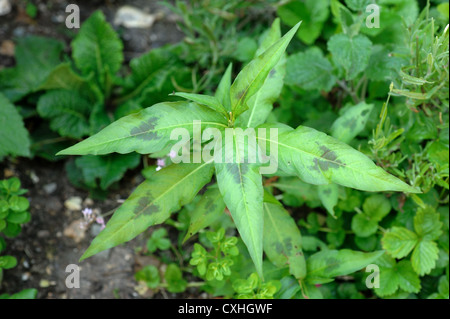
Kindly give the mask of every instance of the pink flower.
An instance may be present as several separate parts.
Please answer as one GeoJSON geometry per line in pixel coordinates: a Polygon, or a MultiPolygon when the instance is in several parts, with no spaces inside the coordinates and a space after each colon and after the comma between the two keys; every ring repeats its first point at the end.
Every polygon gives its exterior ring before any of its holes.
{"type": "Polygon", "coordinates": [[[171,159],[175,158],[177,155],[177,153],[173,150],[171,150],[168,155],[171,159]]]}
{"type": "Polygon", "coordinates": [[[96,220],[96,222],[101,225],[101,229],[103,230],[106,226],[105,223],[104,218],[100,216],[101,217],[97,217],[96,220]]]}
{"type": "Polygon", "coordinates": [[[157,166],[164,167],[165,167],[166,163],[165,164],[165,159],[157,159],[157,166]]]}

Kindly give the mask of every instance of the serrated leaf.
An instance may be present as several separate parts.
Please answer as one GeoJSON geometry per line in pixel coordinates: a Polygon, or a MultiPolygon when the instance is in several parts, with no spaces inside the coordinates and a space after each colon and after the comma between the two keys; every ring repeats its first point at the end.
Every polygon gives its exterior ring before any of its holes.
{"type": "Polygon", "coordinates": [[[421,276],[428,274],[435,268],[438,257],[439,251],[437,244],[433,241],[425,239],[421,239],[416,246],[412,254],[411,259],[412,266],[415,272],[421,276]]]}
{"type": "Polygon", "coordinates": [[[428,206],[424,208],[419,208],[416,215],[414,217],[414,228],[419,237],[429,240],[435,240],[439,238],[442,233],[442,228],[443,224],[440,220],[440,214],[436,212],[432,207],[428,206]]]}
{"type": "Polygon", "coordinates": [[[314,47],[303,52],[299,52],[288,57],[287,62],[287,70],[285,82],[290,85],[297,85],[306,90],[319,90],[330,91],[336,82],[337,79],[332,72],[333,68],[330,62],[323,55],[320,49],[314,47]]]}
{"type": "Polygon", "coordinates": [[[258,140],[267,145],[269,141],[278,147],[278,158],[274,158],[278,163],[278,168],[290,175],[297,176],[305,182],[317,185],[327,184],[331,182],[348,187],[368,191],[399,191],[416,193],[418,191],[395,177],[387,173],[366,156],[348,145],[323,133],[301,125],[295,130],[285,125],[275,124],[265,124],[260,128],[277,128],[279,132],[277,140],[271,137],[265,138],[258,136],[258,140]]]}
{"type": "Polygon", "coordinates": [[[382,239],[382,247],[386,250],[388,254],[395,258],[402,258],[408,255],[414,248],[418,242],[418,238],[415,233],[403,227],[394,226],[389,230],[384,235],[382,239]]]}
{"type": "Polygon", "coordinates": [[[323,26],[329,15],[329,0],[307,0],[305,1],[291,1],[278,7],[277,12],[278,15],[285,24],[292,27],[299,21],[303,21],[302,28],[298,30],[297,37],[307,44],[312,44],[320,36],[323,26]]]}
{"type": "Polygon", "coordinates": [[[345,70],[345,78],[348,80],[354,79],[358,74],[365,70],[368,65],[371,52],[372,44],[370,40],[363,35],[358,35],[352,38],[348,35],[344,34],[339,34],[332,36],[328,42],[328,49],[332,55],[334,63],[345,70]]]}
{"type": "Polygon", "coordinates": [[[220,128],[227,128],[227,123],[223,118],[223,116],[205,107],[193,103],[183,102],[168,102],[166,103],[160,103],[136,113],[126,116],[114,122],[95,135],[69,148],[58,153],[58,155],[84,155],[88,154],[99,155],[107,154],[113,152],[124,153],[135,152],[146,154],[156,152],[164,148],[170,141],[170,136],[172,131],[177,128],[185,128],[192,135],[194,120],[202,121],[202,127],[209,126],[220,128]]]}
{"type": "Polygon", "coordinates": [[[190,222],[186,235],[183,241],[184,242],[198,232],[198,231],[207,227],[224,213],[225,208],[225,204],[220,193],[219,189],[216,187],[210,187],[203,195],[202,197],[195,207],[190,222]]]}
{"type": "Polygon", "coordinates": [[[166,47],[154,49],[145,54],[130,61],[130,65],[131,73],[125,80],[122,92],[119,101],[125,102],[134,98],[138,98],[148,90],[161,90],[164,84],[171,73],[174,64],[176,60],[174,54],[166,47]]]}
{"type": "Polygon", "coordinates": [[[376,260],[385,252],[383,251],[378,251],[369,253],[365,253],[357,251],[353,251],[348,249],[344,249],[340,250],[331,250],[321,251],[310,256],[307,260],[307,275],[306,279],[310,284],[321,283],[327,279],[332,280],[337,276],[341,276],[350,274],[362,269],[376,260]]]}
{"type": "Polygon", "coordinates": [[[418,293],[421,288],[421,284],[419,276],[415,273],[412,266],[410,261],[406,260],[402,260],[398,262],[396,269],[399,277],[399,287],[403,290],[410,293],[418,293]]]}
{"type": "Polygon", "coordinates": [[[246,66],[240,72],[231,86],[230,91],[231,107],[234,118],[236,118],[241,114],[248,109],[247,103],[250,97],[251,97],[260,90],[270,72],[277,63],[280,60],[290,41],[301,24],[299,23],[295,26],[279,40],[271,46],[263,53],[253,60],[246,66]]]}
{"type": "Polygon", "coordinates": [[[373,104],[366,104],[364,101],[358,104],[349,108],[337,119],[333,123],[331,127],[331,136],[345,143],[348,143],[354,139],[359,133],[363,131],[369,119],[371,112],[373,108],[373,104]]]}
{"type": "Polygon", "coordinates": [[[271,262],[280,268],[288,266],[291,274],[298,279],[303,279],[306,275],[306,265],[305,258],[302,251],[302,240],[300,232],[294,220],[283,207],[280,203],[273,203],[274,197],[270,203],[265,199],[264,205],[264,251],[271,262]]]}
{"type": "Polygon", "coordinates": [[[224,154],[227,160],[216,161],[215,165],[217,182],[224,201],[231,214],[239,233],[249,252],[258,273],[262,277],[263,234],[264,228],[263,194],[262,177],[257,166],[246,161],[241,161],[242,154],[238,150],[245,148],[247,144],[241,145],[234,132],[233,137],[233,147],[235,151],[231,154],[232,159],[229,159],[230,154],[224,154]]]}
{"type": "Polygon", "coordinates": [[[92,86],[88,82],[90,78],[86,78],[79,75],[74,72],[71,67],[70,63],[62,63],[56,67],[51,71],[43,82],[36,90],[61,90],[59,89],[77,91],[81,95],[91,100],[95,100],[101,93],[96,95],[92,86]]]}
{"type": "Polygon", "coordinates": [[[62,136],[66,136],[76,138],[80,138],[89,134],[90,132],[89,116],[92,109],[92,103],[84,98],[75,91],[67,90],[52,90],[42,95],[38,101],[37,108],[39,115],[50,120],[50,125],[51,129],[57,132],[62,136]]]}
{"type": "Polygon", "coordinates": [[[46,78],[49,73],[61,62],[61,56],[64,46],[60,41],[48,38],[33,36],[29,37],[19,38],[16,43],[15,52],[16,67],[12,68],[8,68],[0,71],[0,92],[2,92],[13,102],[20,100],[21,98],[35,90],[46,78]]]}
{"type": "Polygon", "coordinates": [[[132,239],[153,225],[160,224],[170,217],[170,213],[176,211],[186,204],[190,202],[204,185],[209,182],[213,174],[214,166],[210,163],[203,163],[199,164],[180,164],[168,166],[157,172],[153,175],[151,180],[144,181],[117,210],[107,224],[105,229],[93,240],[90,246],[83,255],[80,260],[85,259],[99,252],[128,241],[132,239]]]}
{"type": "Polygon", "coordinates": [[[93,188],[99,187],[103,190],[105,190],[115,182],[120,180],[128,169],[134,169],[140,162],[140,155],[135,153],[129,154],[113,154],[106,156],[83,156],[75,159],[75,164],[81,171],[83,177],[83,181],[88,187],[93,188]],[[100,184],[96,183],[99,178],[100,184]]]}
{"type": "Polygon", "coordinates": [[[351,9],[355,11],[365,11],[365,10],[368,5],[374,3],[370,0],[345,0],[346,5],[351,9]]]}
{"type": "Polygon", "coordinates": [[[8,101],[8,99],[0,92],[0,158],[7,155],[26,156],[30,156],[30,143],[28,135],[28,132],[24,126],[22,118],[14,105],[8,101]]]}
{"type": "Polygon", "coordinates": [[[120,68],[123,61],[123,45],[118,35],[106,21],[104,14],[100,11],[96,11],[84,22],[77,35],[71,44],[73,52],[72,56],[78,69],[80,69],[84,75],[88,75],[93,72],[100,87],[105,88],[107,76],[115,75],[120,68]]]}

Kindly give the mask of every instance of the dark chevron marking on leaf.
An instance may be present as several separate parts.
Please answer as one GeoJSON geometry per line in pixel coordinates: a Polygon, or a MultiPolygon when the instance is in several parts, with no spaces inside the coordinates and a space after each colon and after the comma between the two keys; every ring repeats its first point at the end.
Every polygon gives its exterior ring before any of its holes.
{"type": "Polygon", "coordinates": [[[141,214],[142,212],[143,216],[148,216],[154,213],[156,213],[160,211],[160,207],[158,205],[152,204],[153,199],[150,194],[149,196],[143,197],[138,201],[138,205],[134,211],[135,215],[141,214]]]}
{"type": "Polygon", "coordinates": [[[276,75],[277,71],[276,72],[275,68],[271,70],[269,74],[269,78],[272,78],[276,75]]]}
{"type": "Polygon", "coordinates": [[[361,112],[361,116],[365,117],[364,116],[370,111],[367,109],[366,109],[361,112]]]}
{"type": "Polygon", "coordinates": [[[241,91],[236,94],[236,98],[239,100],[243,100],[247,94],[248,90],[245,89],[241,91]]]}
{"type": "Polygon", "coordinates": [[[157,133],[155,132],[151,132],[154,130],[155,126],[155,122],[157,122],[158,118],[154,117],[152,117],[138,127],[133,128],[130,133],[131,135],[136,137],[137,138],[142,139],[148,141],[156,139],[158,139],[157,133]]]}
{"type": "Polygon", "coordinates": [[[342,166],[346,166],[346,164],[337,159],[337,157],[336,153],[325,146],[321,145],[320,149],[324,152],[320,157],[326,160],[326,161],[316,158],[315,157],[313,161],[316,165],[312,168],[317,171],[326,171],[331,168],[339,168],[342,166]]]}
{"type": "Polygon", "coordinates": [[[227,163],[226,166],[227,171],[232,175],[237,185],[242,183],[242,176],[244,176],[248,171],[248,165],[239,163],[227,163]]]}

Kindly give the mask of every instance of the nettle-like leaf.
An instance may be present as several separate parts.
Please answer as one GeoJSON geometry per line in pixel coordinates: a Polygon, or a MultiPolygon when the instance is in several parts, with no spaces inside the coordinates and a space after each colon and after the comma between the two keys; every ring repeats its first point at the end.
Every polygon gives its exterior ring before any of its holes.
{"type": "Polygon", "coordinates": [[[230,90],[231,106],[232,113],[235,119],[236,118],[250,107],[246,104],[249,100],[263,85],[270,72],[282,57],[287,46],[301,24],[299,23],[295,26],[279,40],[272,45],[263,53],[253,60],[240,72],[231,86],[230,90]]]}
{"type": "Polygon", "coordinates": [[[294,220],[278,201],[271,195],[266,192],[263,206],[264,208],[264,251],[271,262],[280,268],[288,266],[291,274],[298,279],[303,279],[306,275],[306,265],[305,258],[302,251],[302,240],[300,232],[294,220]]]}
{"type": "Polygon", "coordinates": [[[24,126],[22,118],[14,105],[0,92],[0,158],[7,155],[29,156],[30,152],[30,143],[27,130],[24,126]]]}
{"type": "Polygon", "coordinates": [[[61,56],[64,46],[62,42],[52,39],[33,36],[18,39],[15,49],[15,54],[16,66],[13,68],[7,68],[0,71],[0,92],[2,92],[13,102],[17,101],[37,89],[55,67],[61,63],[61,56]]]}
{"type": "Polygon", "coordinates": [[[56,67],[50,72],[46,78],[36,90],[70,90],[78,92],[79,94],[88,99],[93,101],[97,100],[100,101],[103,94],[99,92],[97,87],[90,84],[91,76],[85,77],[81,76],[74,72],[70,64],[71,63],[62,63],[56,67]]]}
{"type": "Polygon", "coordinates": [[[177,128],[186,128],[192,136],[194,121],[201,121],[202,127],[206,127],[227,128],[227,122],[222,116],[206,107],[197,104],[185,102],[172,102],[168,103],[160,103],[136,113],[126,116],[111,124],[95,135],[69,148],[58,153],[58,155],[84,155],[88,154],[99,155],[107,154],[113,152],[123,153],[136,152],[143,154],[148,154],[159,151],[165,147],[170,141],[170,136],[172,131],[177,128]]]}
{"type": "Polygon", "coordinates": [[[320,36],[323,26],[329,15],[329,0],[307,0],[305,1],[291,1],[283,5],[278,7],[277,12],[278,15],[285,24],[292,27],[300,20],[304,22],[304,23],[297,33],[297,37],[307,44],[312,44],[320,36]]]}
{"type": "Polygon", "coordinates": [[[330,62],[323,55],[322,51],[318,48],[313,47],[303,52],[299,52],[292,55],[287,59],[287,64],[286,83],[290,85],[297,85],[306,90],[323,90],[328,92],[335,84],[337,80],[336,76],[332,73],[333,68],[330,62]]]}
{"type": "Polygon", "coordinates": [[[262,138],[258,135],[258,140],[265,142],[270,142],[278,146],[278,167],[287,174],[297,176],[305,182],[317,185],[328,184],[332,182],[344,186],[366,191],[395,191],[417,193],[419,191],[386,172],[366,156],[348,145],[326,134],[305,126],[299,126],[296,130],[281,124],[264,124],[260,128],[278,128],[279,133],[277,141],[271,137],[262,138]]]}
{"type": "Polygon", "coordinates": [[[154,49],[145,54],[130,61],[131,74],[125,79],[123,89],[119,98],[119,101],[126,101],[132,99],[139,98],[148,91],[160,90],[173,70],[172,71],[176,56],[166,47],[159,48],[154,49]]]}
{"type": "MultiPolygon", "coordinates": [[[[273,104],[280,94],[283,86],[283,80],[286,73],[286,63],[284,54],[280,59],[280,60],[269,73],[263,85],[253,96],[249,98],[247,104],[249,109],[240,115],[235,124],[240,127],[255,127],[265,122],[270,113],[273,108],[273,104]]],[[[280,24],[279,19],[276,19],[268,33],[263,37],[262,42],[255,54],[255,58],[264,53],[267,49],[281,38],[280,24]]]]}
{"type": "Polygon", "coordinates": [[[372,43],[365,35],[357,35],[353,38],[346,34],[337,34],[330,38],[328,42],[328,49],[332,55],[333,60],[337,66],[341,67],[345,72],[345,78],[349,80],[354,79],[359,74],[365,70],[368,64],[371,55],[372,43]]]}
{"type": "MultiPolygon", "coordinates": [[[[77,174],[76,178],[79,178],[81,183],[84,184],[90,188],[95,188],[99,187],[103,190],[105,190],[115,182],[120,180],[128,169],[132,169],[138,166],[140,162],[140,158],[139,154],[132,153],[134,154],[111,154],[107,156],[95,156],[89,155],[80,157],[75,160],[75,166],[76,168],[74,174],[77,174]],[[99,184],[97,181],[98,178],[99,184]]],[[[74,184],[79,183],[76,180],[74,184]]]]}
{"type": "Polygon", "coordinates": [[[357,251],[353,251],[348,249],[343,249],[341,250],[331,250],[321,251],[310,256],[307,260],[307,274],[306,281],[312,284],[320,284],[330,282],[334,280],[334,277],[347,275],[358,271],[377,260],[385,251],[377,251],[369,253],[365,253],[357,251]]]}
{"type": "Polygon", "coordinates": [[[151,180],[147,180],[140,184],[125,202],[119,208],[108,222],[105,229],[94,239],[90,246],[80,259],[82,260],[104,250],[128,241],[132,239],[144,231],[150,226],[163,223],[170,215],[192,200],[201,188],[210,181],[214,170],[212,163],[202,163],[198,164],[183,164],[171,165],[162,169],[153,175],[151,180]]]}
{"type": "Polygon", "coordinates": [[[37,108],[39,115],[50,120],[50,126],[52,130],[56,131],[62,136],[67,136],[75,138],[80,138],[87,135],[91,132],[90,129],[89,117],[92,110],[92,103],[88,100],[84,98],[75,91],[69,90],[51,90],[39,98],[37,108]]]}
{"type": "Polygon", "coordinates": [[[90,18],[85,21],[76,37],[71,44],[73,52],[73,58],[77,67],[81,70],[84,75],[95,74],[95,78],[100,86],[105,89],[107,77],[115,75],[121,67],[123,60],[123,45],[118,35],[106,21],[104,14],[100,11],[95,11],[90,18]]]}
{"type": "Polygon", "coordinates": [[[373,108],[373,104],[366,104],[364,101],[358,104],[345,109],[342,115],[332,124],[331,129],[331,135],[335,138],[345,143],[348,143],[354,139],[359,133],[363,131],[369,119],[371,112],[373,108]]]}

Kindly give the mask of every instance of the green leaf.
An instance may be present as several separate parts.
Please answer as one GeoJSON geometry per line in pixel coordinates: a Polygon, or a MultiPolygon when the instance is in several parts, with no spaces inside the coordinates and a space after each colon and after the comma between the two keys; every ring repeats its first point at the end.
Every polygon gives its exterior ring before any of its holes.
{"type": "Polygon", "coordinates": [[[332,36],[328,42],[328,49],[332,55],[333,60],[337,66],[342,67],[345,71],[345,78],[348,80],[354,79],[358,74],[365,70],[368,65],[371,52],[372,44],[370,40],[363,35],[358,35],[352,38],[345,34],[337,34],[332,36]]]}
{"type": "Polygon", "coordinates": [[[232,111],[231,110],[231,100],[230,96],[231,80],[232,64],[230,63],[225,72],[221,80],[215,93],[215,96],[225,108],[228,112],[232,111]]]}
{"type": "Polygon", "coordinates": [[[346,5],[352,10],[355,11],[365,11],[365,10],[368,5],[374,3],[370,0],[345,0],[346,5]]]}
{"type": "Polygon", "coordinates": [[[418,242],[418,238],[415,233],[403,227],[394,226],[390,229],[383,236],[382,241],[382,247],[386,250],[388,254],[395,258],[402,258],[406,256],[411,252],[418,242]]]}
{"type": "Polygon", "coordinates": [[[267,124],[259,127],[270,128],[278,128],[279,134],[277,140],[271,137],[264,139],[258,136],[260,142],[270,142],[278,146],[278,167],[287,174],[297,176],[305,182],[317,185],[327,184],[331,182],[348,187],[368,191],[399,191],[415,193],[418,191],[395,177],[387,173],[366,156],[348,145],[323,133],[311,128],[300,126],[296,130],[284,125],[267,124]]]}
{"type": "Polygon", "coordinates": [[[372,195],[365,199],[363,206],[363,212],[373,220],[377,222],[381,221],[386,215],[388,215],[391,210],[391,204],[389,200],[385,196],[380,194],[375,194],[377,195],[372,195]]]}
{"type": "Polygon", "coordinates": [[[70,63],[62,63],[53,69],[40,86],[35,90],[61,90],[59,89],[77,91],[81,95],[91,100],[95,100],[97,96],[94,92],[93,88],[88,82],[90,78],[86,78],[81,76],[77,74],[73,71],[70,63]]]}
{"type": "Polygon", "coordinates": [[[332,281],[334,277],[347,275],[358,271],[377,260],[385,251],[378,251],[369,253],[365,253],[357,251],[354,251],[347,249],[341,250],[331,250],[321,251],[310,256],[307,260],[307,275],[306,279],[310,284],[322,283],[332,281]]]}
{"type": "Polygon", "coordinates": [[[352,217],[351,229],[355,232],[355,235],[365,238],[375,234],[378,228],[378,222],[369,218],[369,217],[364,214],[358,214],[352,217]]]}
{"type": "Polygon", "coordinates": [[[77,67],[81,70],[84,75],[88,75],[93,72],[100,87],[105,88],[107,77],[115,75],[119,70],[123,61],[123,45],[118,35],[106,21],[104,14],[100,11],[96,11],[84,22],[77,35],[71,44],[73,52],[73,58],[77,67]]]}
{"type": "Polygon", "coordinates": [[[428,206],[424,208],[419,208],[414,218],[414,228],[418,236],[425,239],[430,240],[435,240],[439,238],[442,233],[442,228],[443,224],[440,220],[440,214],[436,212],[432,207],[428,206]]]}
{"type": "Polygon", "coordinates": [[[359,133],[363,131],[369,119],[371,112],[373,108],[373,104],[366,104],[364,101],[354,106],[347,108],[345,112],[332,124],[331,129],[331,135],[335,138],[345,143],[348,143],[356,137],[359,133]]]}
{"type": "Polygon", "coordinates": [[[193,103],[183,102],[167,103],[160,103],[136,113],[124,117],[114,122],[95,135],[69,148],[58,153],[58,155],[83,155],[87,154],[100,155],[107,154],[113,152],[124,153],[135,152],[146,154],[156,152],[163,149],[170,141],[170,136],[172,131],[177,128],[186,128],[192,137],[193,126],[195,120],[202,121],[202,127],[206,126],[210,126],[218,128],[226,128],[228,125],[221,115],[205,107],[193,103]]]}
{"type": "Polygon", "coordinates": [[[6,97],[0,92],[0,158],[7,155],[26,156],[30,156],[30,143],[28,135],[28,132],[24,126],[22,118],[14,105],[10,103],[6,97]]]}
{"type": "Polygon", "coordinates": [[[183,241],[184,242],[198,232],[198,231],[207,227],[221,216],[224,212],[225,208],[225,204],[223,201],[221,193],[217,187],[209,187],[195,207],[190,222],[186,235],[183,241]]]}
{"type": "Polygon", "coordinates": [[[292,27],[299,21],[303,21],[302,28],[298,30],[297,35],[301,40],[307,44],[312,44],[320,36],[323,26],[329,15],[329,0],[306,0],[304,1],[291,1],[283,5],[278,7],[277,12],[278,15],[285,24],[292,27]]]}
{"type": "MultiPolygon", "coordinates": [[[[291,274],[298,279],[303,279],[306,275],[306,264],[302,249],[302,240],[300,232],[294,220],[277,200],[273,197],[269,202],[266,200],[263,205],[264,207],[264,251],[271,262],[280,268],[288,266],[291,274]]],[[[267,193],[264,196],[273,196],[267,193]]]]}
{"type": "Polygon", "coordinates": [[[30,213],[23,211],[19,212],[16,212],[10,213],[6,220],[8,221],[6,222],[17,224],[22,224],[28,222],[31,218],[31,217],[30,213]]]}
{"type": "Polygon", "coordinates": [[[16,67],[12,68],[8,68],[0,71],[0,92],[2,92],[13,102],[17,101],[38,88],[50,73],[61,61],[61,54],[64,47],[63,43],[55,39],[32,36],[17,39],[15,50],[16,67]]]}
{"type": "Polygon", "coordinates": [[[314,47],[302,52],[296,53],[288,57],[286,69],[287,69],[285,82],[290,85],[297,85],[306,90],[323,90],[328,92],[335,84],[337,79],[332,72],[333,68],[330,62],[323,55],[320,49],[314,47]]]}
{"type": "Polygon", "coordinates": [[[140,99],[146,92],[159,91],[163,88],[164,83],[166,83],[175,66],[176,56],[166,47],[162,47],[154,49],[143,55],[133,59],[130,62],[131,73],[125,80],[119,101],[124,102],[128,101],[131,99],[140,99]]]}
{"type": "Polygon", "coordinates": [[[182,206],[190,202],[204,185],[210,181],[213,173],[213,165],[210,163],[202,163],[200,164],[180,164],[168,166],[157,172],[153,175],[151,180],[147,180],[140,184],[137,188],[114,214],[107,224],[105,229],[94,239],[90,246],[81,258],[82,260],[104,250],[128,241],[132,239],[152,225],[160,224],[168,218],[172,212],[177,211],[182,206]]]}
{"type": "MultiPolygon", "coordinates": [[[[215,164],[217,182],[224,201],[229,210],[243,241],[247,247],[254,264],[259,275],[262,277],[263,232],[264,228],[263,195],[262,176],[260,175],[258,167],[247,162],[242,162],[241,154],[240,150],[244,149],[246,145],[240,145],[234,129],[233,140],[233,153],[235,157],[217,162],[215,164]]],[[[224,155],[229,157],[229,154],[224,155]]]]}
{"type": "MultiPolygon", "coordinates": [[[[279,61],[269,73],[262,86],[253,96],[249,98],[247,104],[249,109],[242,114],[237,121],[237,126],[244,127],[255,127],[265,122],[273,108],[273,104],[280,95],[283,85],[283,80],[286,73],[286,64],[285,54],[283,54],[279,61]]],[[[269,32],[264,38],[261,45],[256,53],[255,58],[256,58],[281,38],[280,24],[278,19],[274,21],[269,32]]]]}
{"type": "Polygon", "coordinates": [[[337,205],[338,201],[338,196],[339,190],[338,185],[334,184],[330,184],[326,185],[320,185],[316,188],[318,188],[318,195],[322,203],[328,212],[331,216],[335,217],[334,207],[337,205]]]}
{"type": "Polygon", "coordinates": [[[421,239],[414,249],[412,254],[411,259],[412,266],[415,272],[421,276],[428,274],[435,268],[439,253],[439,249],[436,243],[433,241],[425,239],[421,239]]]}
{"type": "Polygon", "coordinates": [[[6,269],[10,269],[15,267],[17,264],[17,260],[15,257],[11,256],[0,256],[0,268],[6,269]]]}
{"type": "Polygon", "coordinates": [[[52,90],[41,96],[38,101],[37,108],[39,115],[50,120],[50,125],[51,129],[57,132],[62,136],[66,136],[76,138],[80,138],[89,134],[90,132],[89,116],[92,109],[92,103],[81,96],[76,91],[64,90],[52,90]]]}
{"type": "Polygon", "coordinates": [[[202,105],[206,106],[215,111],[219,113],[224,114],[226,119],[227,113],[225,109],[217,98],[212,96],[191,93],[175,92],[174,95],[177,96],[187,99],[202,105]]]}
{"type": "Polygon", "coordinates": [[[236,46],[236,50],[232,53],[233,58],[237,60],[242,62],[246,62],[252,59],[255,53],[258,48],[258,44],[257,43],[253,38],[248,37],[244,37],[239,40],[239,41],[236,46]]]}
{"type": "Polygon", "coordinates": [[[250,97],[251,97],[260,90],[270,72],[282,57],[290,41],[300,25],[300,22],[295,26],[279,40],[271,46],[263,53],[253,60],[246,66],[242,70],[237,76],[230,89],[231,107],[234,118],[236,118],[241,114],[248,109],[247,103],[250,97]]]}
{"type": "Polygon", "coordinates": [[[140,155],[135,153],[129,154],[113,154],[106,156],[83,156],[75,159],[75,165],[81,172],[83,179],[82,181],[90,188],[95,188],[99,187],[103,190],[105,190],[115,182],[119,181],[124,175],[128,169],[132,169],[138,166],[140,162],[140,155]]]}
{"type": "Polygon", "coordinates": [[[25,289],[8,297],[7,299],[35,299],[37,295],[38,291],[35,289],[25,289]]]}
{"type": "Polygon", "coordinates": [[[160,283],[160,278],[159,271],[155,266],[151,265],[146,265],[140,270],[136,272],[134,277],[136,281],[144,281],[147,285],[149,288],[154,289],[158,287],[160,283]]]}
{"type": "Polygon", "coordinates": [[[381,297],[385,297],[393,294],[397,292],[399,288],[410,293],[418,293],[421,288],[420,278],[414,271],[409,260],[402,260],[398,263],[391,257],[384,255],[376,261],[380,268],[379,279],[380,287],[374,289],[376,294],[381,297]]]}
{"type": "Polygon", "coordinates": [[[187,281],[182,278],[182,273],[179,267],[175,264],[169,264],[164,275],[164,277],[168,285],[167,289],[169,292],[176,293],[184,292],[187,286],[187,281]]]}
{"type": "Polygon", "coordinates": [[[420,278],[414,271],[410,261],[406,260],[400,260],[397,265],[396,270],[399,277],[399,287],[405,291],[411,293],[418,293],[421,288],[420,278]]]}

